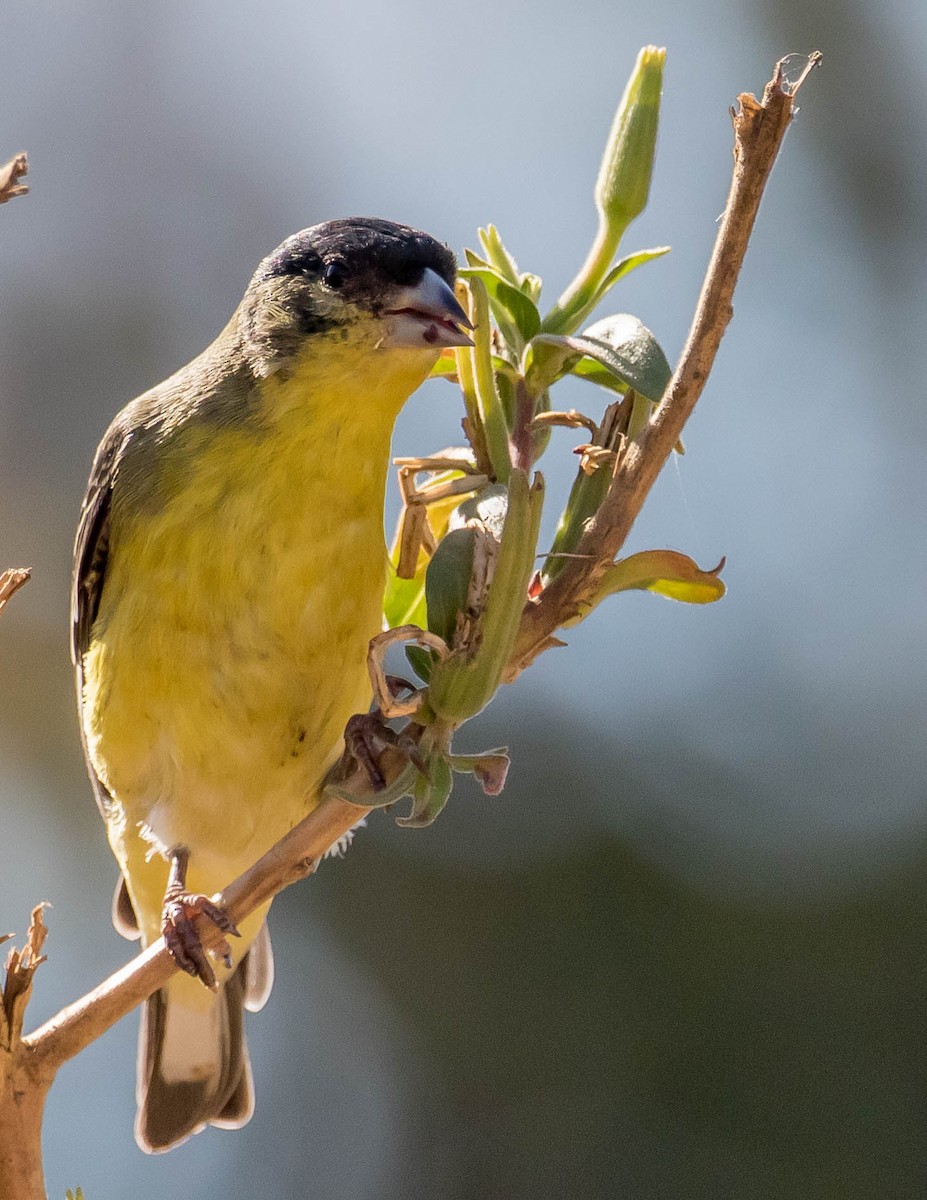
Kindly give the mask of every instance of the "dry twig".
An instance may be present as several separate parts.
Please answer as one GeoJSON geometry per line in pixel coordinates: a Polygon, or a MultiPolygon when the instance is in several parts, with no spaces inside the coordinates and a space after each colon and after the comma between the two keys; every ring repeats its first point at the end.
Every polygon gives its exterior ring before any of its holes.
{"type": "MultiPolygon", "coordinates": [[[[20,1036],[35,972],[45,959],[41,952],[47,932],[42,916],[45,905],[40,904],[33,910],[26,943],[22,950],[11,948],[8,954],[0,1001],[0,1195],[6,1200],[45,1200],[41,1155],[41,1129],[45,1098],[53,1075],[45,1081],[35,1069],[35,1065],[20,1036]]],[[[0,941],[8,941],[11,935],[5,935],[0,941]]]]}
{"type": "Polygon", "coordinates": [[[0,204],[4,203],[17,196],[28,194],[29,186],[19,182],[21,178],[28,173],[28,159],[26,153],[21,153],[16,155],[0,168],[0,204]]]}
{"type": "Polygon", "coordinates": [[[31,577],[31,568],[9,568],[0,575],[0,614],[9,600],[31,577]]]}

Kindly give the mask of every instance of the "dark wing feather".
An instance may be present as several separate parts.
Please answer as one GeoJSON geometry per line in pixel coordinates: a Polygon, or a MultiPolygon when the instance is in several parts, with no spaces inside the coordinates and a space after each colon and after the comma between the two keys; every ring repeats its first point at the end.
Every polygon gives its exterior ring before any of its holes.
{"type": "MultiPolygon", "coordinates": [[[[76,671],[78,706],[83,707],[83,657],[89,646],[92,627],[98,613],[105,575],[109,544],[111,498],[121,456],[128,439],[124,428],[117,420],[107,433],[97,452],[81,511],[75,546],[71,601],[71,649],[76,671]]],[[[99,807],[105,817],[113,799],[92,768],[88,755],[82,719],[81,734],[91,780],[99,807]]]]}
{"type": "Polygon", "coordinates": [[[82,657],[89,645],[91,628],[98,612],[108,554],[110,502],[121,453],[127,440],[122,429],[114,425],[109,431],[97,451],[81,511],[75,545],[71,611],[72,631],[71,645],[73,662],[80,672],[82,657]]]}

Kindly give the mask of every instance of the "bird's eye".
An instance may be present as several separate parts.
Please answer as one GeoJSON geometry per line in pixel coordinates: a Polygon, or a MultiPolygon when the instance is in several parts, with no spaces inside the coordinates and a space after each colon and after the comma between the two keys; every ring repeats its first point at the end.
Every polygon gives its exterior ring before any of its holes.
{"type": "Polygon", "coordinates": [[[325,267],[322,277],[325,284],[332,289],[340,289],[346,281],[348,274],[347,269],[343,263],[335,261],[330,263],[325,267]]]}

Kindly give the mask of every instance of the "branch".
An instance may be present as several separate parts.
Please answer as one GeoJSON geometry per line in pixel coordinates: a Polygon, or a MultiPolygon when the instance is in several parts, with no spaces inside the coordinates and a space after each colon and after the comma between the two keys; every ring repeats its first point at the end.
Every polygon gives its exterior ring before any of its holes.
{"type": "MultiPolygon", "coordinates": [[[[39,904],[33,909],[25,946],[21,951],[13,946],[8,953],[2,990],[0,994],[0,1048],[7,1052],[12,1051],[20,1040],[25,1010],[30,997],[35,971],[47,960],[41,951],[48,932],[43,919],[44,904],[39,904]]],[[[12,935],[4,935],[0,941],[8,941],[12,935]]]]}
{"type": "MultiPolygon", "coordinates": [[[[371,810],[363,802],[378,803],[365,771],[355,766],[347,777],[337,779],[337,788],[358,797],[356,804],[326,792],[318,806],[250,868],[226,888],[216,900],[226,908],[236,925],[290,884],[310,873],[329,848],[371,810]]],[[[23,1041],[36,1067],[49,1076],[165,983],[178,968],[160,939],[88,994],[61,1011],[23,1041]]],[[[388,785],[407,768],[406,757],[399,752],[388,748],[381,757],[380,765],[388,785]]],[[[203,921],[198,928],[205,947],[215,946],[222,936],[215,926],[203,921]]]]}
{"type": "Polygon", "coordinates": [[[794,99],[811,70],[820,64],[822,55],[814,51],[796,82],[790,84],[785,77],[786,58],[777,63],[760,102],[750,93],[738,96],[739,108],[732,111],[734,131],[734,170],[727,203],[686,345],[664,396],[651,419],[644,436],[630,445],[601,505],[577,547],[576,555],[542,593],[537,602],[526,606],[516,646],[504,680],[511,682],[543,650],[552,645],[555,631],[590,608],[602,575],[624,543],[650,490],[678,440],[704,388],[725,331],[733,315],[732,298],[766,184],[794,112],[794,99]]]}
{"type": "Polygon", "coordinates": [[[0,204],[5,203],[17,196],[27,194],[29,190],[28,186],[19,182],[20,178],[28,174],[28,161],[26,153],[21,153],[16,155],[0,168],[0,204]]]}
{"type": "Polygon", "coordinates": [[[0,612],[1,614],[7,602],[31,577],[31,568],[10,568],[0,573],[0,612]]]}
{"type": "MultiPolygon", "coordinates": [[[[14,947],[9,950],[0,995],[0,1194],[7,1200],[45,1200],[41,1153],[41,1130],[45,1097],[53,1076],[44,1077],[34,1070],[34,1065],[22,1045],[21,1030],[36,970],[45,960],[41,950],[47,933],[42,916],[44,905],[40,904],[33,910],[25,947],[21,950],[14,947]]],[[[4,935],[0,942],[8,941],[11,935],[4,935]]]]}

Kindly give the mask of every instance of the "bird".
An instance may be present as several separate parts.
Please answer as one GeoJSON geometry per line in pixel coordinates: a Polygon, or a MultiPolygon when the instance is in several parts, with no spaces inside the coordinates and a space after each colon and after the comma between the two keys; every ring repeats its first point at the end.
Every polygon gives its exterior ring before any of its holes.
{"type": "Polygon", "coordinates": [[[129,403],[113,420],[95,455],[78,525],[72,588],[72,643],[82,738],[91,781],[120,873],[112,910],[117,930],[150,946],[162,934],[181,970],[145,1003],[140,1029],[135,1137],[145,1152],[166,1151],[208,1125],[241,1128],[254,1112],[254,1088],[243,1026],[243,1009],[258,1010],[269,994],[274,972],[264,905],[236,929],[210,898],[254,862],[318,803],[325,773],[342,753],[344,724],[370,707],[367,644],[380,630],[388,560],[382,527],[392,425],[406,400],[425,380],[444,348],[470,344],[471,322],[455,296],[456,260],[448,246],[411,227],[376,218],[347,218],[319,223],[288,238],[258,266],[228,324],[207,349],[171,377],[129,403]],[[233,937],[212,960],[200,944],[193,919],[202,914],[233,937]]]}

